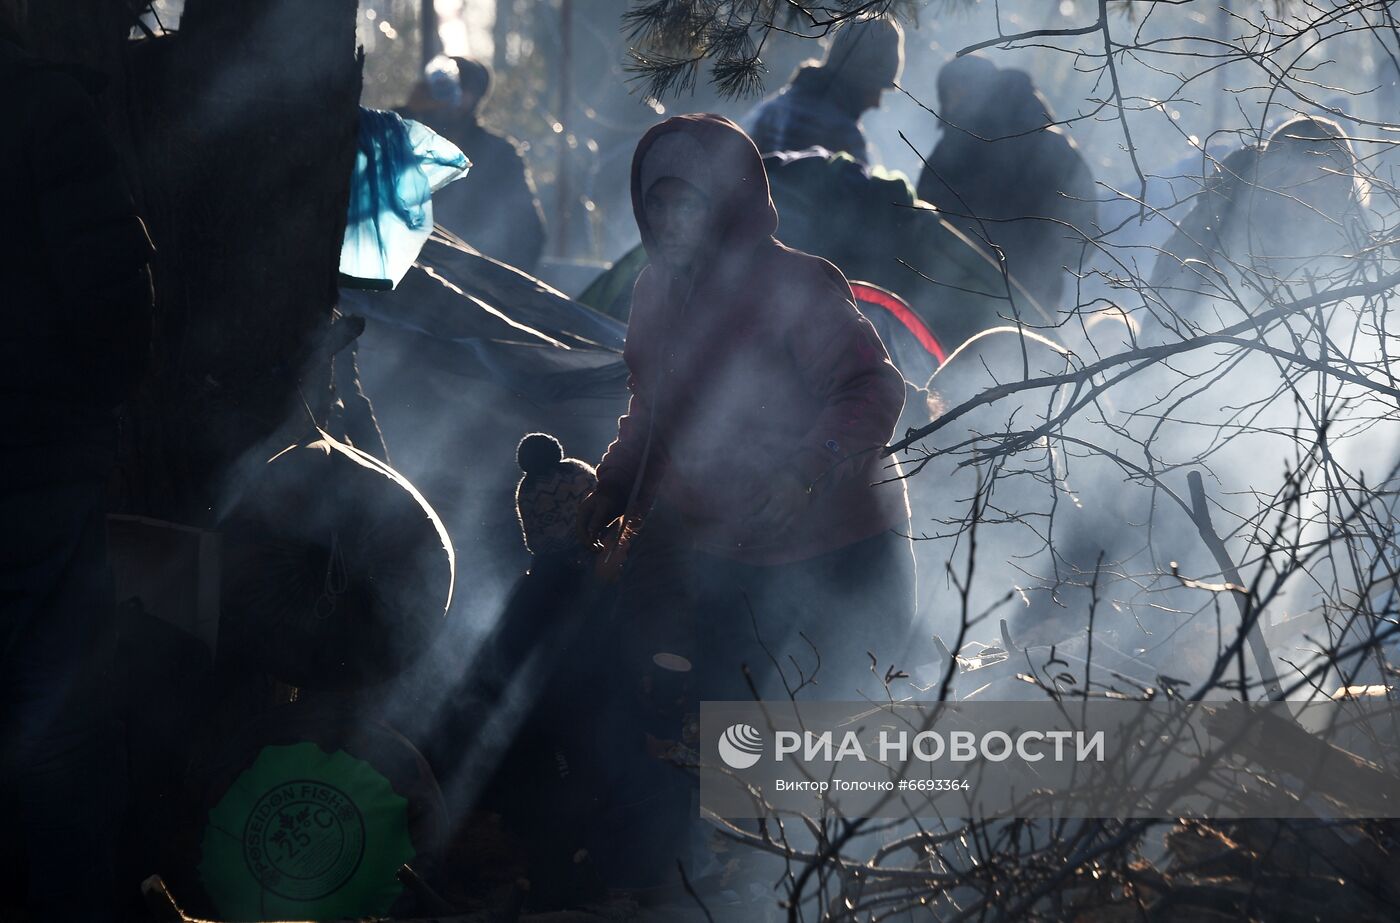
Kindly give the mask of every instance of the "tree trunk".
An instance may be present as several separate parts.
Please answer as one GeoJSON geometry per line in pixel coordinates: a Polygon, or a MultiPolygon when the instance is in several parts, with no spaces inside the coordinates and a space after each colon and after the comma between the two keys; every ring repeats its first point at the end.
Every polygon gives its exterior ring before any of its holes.
{"type": "Polygon", "coordinates": [[[434,0],[421,0],[420,11],[421,62],[424,67],[438,55],[443,52],[442,44],[439,32],[439,23],[434,0]]]}
{"type": "Polygon", "coordinates": [[[307,419],[306,405],[323,421],[330,401],[330,363],[316,348],[326,338],[337,296],[336,277],[356,141],[362,64],[355,51],[357,0],[188,0],[177,34],[136,42],[127,39],[134,17],[130,0],[60,0],[33,5],[35,46],[43,54],[101,69],[112,81],[106,102],[141,211],[156,247],[157,328],[150,374],[125,425],[118,506],[127,511],[208,525],[231,489],[230,474],[237,459],[262,446],[284,423],[307,419]]]}

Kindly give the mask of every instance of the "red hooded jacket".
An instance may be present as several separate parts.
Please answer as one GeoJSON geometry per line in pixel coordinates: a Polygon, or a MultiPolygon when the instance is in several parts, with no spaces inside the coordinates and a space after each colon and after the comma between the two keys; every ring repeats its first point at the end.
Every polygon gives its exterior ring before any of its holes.
{"type": "Polygon", "coordinates": [[[632,201],[644,246],[654,255],[655,242],[642,204],[641,165],[655,140],[668,132],[687,132],[704,150],[708,168],[691,182],[707,193],[715,216],[714,231],[693,280],[670,276],[656,260],[637,279],[624,354],[629,371],[630,405],[598,469],[599,486],[617,496],[628,496],[640,475],[640,510],[659,500],[684,517],[698,550],[755,564],[778,564],[807,559],[892,529],[908,530],[909,512],[903,480],[875,485],[896,473],[877,452],[890,439],[904,403],[904,384],[872,327],[857,311],[846,279],[832,263],[784,246],[773,237],[778,221],[761,158],[752,141],[732,122],[716,115],[684,115],[654,126],[640,141],[632,166],[632,201]],[[793,475],[813,489],[812,501],[786,530],[765,533],[750,518],[777,479],[793,475]]]}

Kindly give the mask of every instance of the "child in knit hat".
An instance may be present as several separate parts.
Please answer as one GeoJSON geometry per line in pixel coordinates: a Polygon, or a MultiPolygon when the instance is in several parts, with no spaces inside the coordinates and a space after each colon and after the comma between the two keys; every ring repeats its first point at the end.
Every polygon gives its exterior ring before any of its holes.
{"type": "Polygon", "coordinates": [[[576,525],[579,502],[597,486],[595,468],[579,459],[563,457],[562,447],[555,437],[542,433],[532,433],[523,438],[517,449],[517,460],[523,472],[516,494],[517,513],[526,546],[537,560],[546,557],[576,563],[584,560],[584,549],[578,538],[576,525]]]}
{"type": "Polygon", "coordinates": [[[483,795],[483,806],[501,815],[507,830],[527,845],[532,906],[552,910],[598,896],[595,864],[579,859],[594,852],[598,782],[596,709],[606,700],[599,614],[606,608],[605,588],[592,578],[592,557],[580,542],[576,528],[578,502],[597,485],[593,467],[564,455],[560,442],[546,433],[531,433],[518,444],[515,457],[523,473],[516,491],[516,506],[523,539],[533,558],[528,569],[515,583],[488,644],[485,670],[478,677],[487,700],[518,708],[527,700],[510,744],[483,795]]]}
{"type": "Polygon", "coordinates": [[[586,877],[596,869],[606,877],[631,876],[639,847],[650,862],[657,857],[636,842],[618,843],[608,831],[638,810],[649,818],[645,828],[670,829],[689,808],[689,781],[663,760],[680,737],[677,710],[688,699],[687,672],[677,672],[674,639],[654,634],[670,625],[662,619],[620,629],[611,616],[617,589],[604,562],[608,555],[585,546],[577,526],[579,502],[597,487],[595,468],[580,460],[565,457],[560,443],[550,435],[534,432],[520,441],[516,456],[523,473],[516,492],[517,515],[532,561],[528,572],[517,581],[497,626],[491,660],[502,673],[498,681],[502,689],[519,674],[535,685],[537,697],[490,789],[508,827],[531,845],[531,899],[541,906],[567,905],[568,897],[597,883],[586,877]],[[588,869],[575,862],[582,849],[590,856],[588,869]],[[623,656],[622,651],[645,650],[646,657],[623,656]],[[644,674],[627,668],[644,661],[644,674]],[[661,800],[680,814],[655,807],[661,800]]]}

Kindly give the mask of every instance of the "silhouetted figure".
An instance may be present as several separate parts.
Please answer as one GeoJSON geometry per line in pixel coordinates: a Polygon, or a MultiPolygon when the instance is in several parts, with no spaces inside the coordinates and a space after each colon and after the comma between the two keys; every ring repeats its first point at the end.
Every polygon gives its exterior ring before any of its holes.
{"type": "MultiPolygon", "coordinates": [[[[912,615],[912,554],[903,532],[908,514],[902,481],[875,486],[885,472],[876,451],[890,438],[904,401],[904,384],[867,320],[860,317],[841,271],[824,260],[790,249],[772,238],[778,222],[762,161],[751,141],[730,121],[710,114],[670,118],[644,135],[634,159],[632,186],[640,233],[652,262],[638,279],[624,354],[630,373],[631,404],[598,470],[599,485],[579,514],[590,540],[620,516],[644,520],[622,584],[647,582],[642,559],[668,542],[682,551],[669,562],[686,575],[662,590],[697,594],[675,608],[695,615],[696,686],[703,699],[745,695],[738,662],[748,662],[763,689],[779,688],[758,645],[743,594],[747,593],[765,641],[785,664],[785,652],[806,653],[799,629],[819,645],[832,692],[845,667],[867,668],[866,649],[887,657],[899,652],[912,615]]],[[[683,632],[667,629],[668,609],[651,608],[656,644],[684,643],[683,632]]]]}
{"type": "Polygon", "coordinates": [[[473,163],[469,175],[434,195],[434,220],[488,256],[533,274],[543,251],[545,236],[544,217],[527,164],[512,140],[480,125],[479,113],[490,92],[492,76],[486,65],[458,56],[434,65],[400,114],[422,122],[458,146],[473,163]]]}
{"type": "MultiPolygon", "coordinates": [[[[891,290],[907,301],[945,348],[952,349],[972,335],[1015,316],[1012,303],[996,296],[1006,289],[999,268],[989,250],[916,199],[912,186],[904,176],[883,174],[842,155],[831,155],[820,148],[765,156],[764,160],[782,220],[782,234],[788,244],[832,261],[849,280],[871,282],[891,290]]],[[[929,372],[899,366],[907,378],[918,385],[927,379],[929,372]]],[[[1017,308],[1028,311],[1027,298],[1017,289],[1017,308]]]]}
{"type": "Polygon", "coordinates": [[[1277,128],[1262,147],[1246,146],[1223,158],[1195,204],[1163,247],[1152,272],[1151,285],[1179,318],[1191,319],[1202,300],[1242,298],[1247,308],[1288,286],[1325,288],[1340,265],[1339,258],[1363,248],[1366,234],[1361,209],[1364,186],[1356,179],[1357,160],[1340,126],[1329,119],[1299,116],[1277,128]]]}
{"type": "MultiPolygon", "coordinates": [[[[870,670],[869,650],[885,665],[903,656],[912,621],[914,578],[904,481],[875,485],[887,473],[877,451],[891,436],[906,390],[873,328],[856,310],[848,282],[832,264],[776,242],[777,217],[760,153],[738,126],[720,116],[704,114],[673,117],[645,133],[631,167],[634,210],[650,263],[638,278],[624,351],[631,402],[597,471],[598,487],[579,507],[582,535],[592,544],[617,520],[638,532],[628,546],[619,592],[620,657],[649,703],[646,752],[659,758],[686,740],[697,701],[750,697],[741,665],[747,664],[760,694],[783,697],[783,684],[772,663],[783,664],[793,686],[792,656],[811,674],[817,664],[806,639],[821,652],[821,696],[851,695],[870,670]]],[[[634,882],[670,879],[692,812],[683,791],[668,799],[663,786],[622,837],[651,866],[634,869],[634,882]]]]}
{"type": "Polygon", "coordinates": [[[5,333],[0,339],[0,470],[0,723],[0,786],[6,830],[16,832],[28,857],[28,900],[34,920],[89,922],[113,919],[111,838],[124,787],[122,750],[112,734],[111,659],[115,606],[107,564],[103,493],[116,453],[113,408],[132,391],[149,349],[152,298],[148,264],[152,251],[90,97],[93,78],[42,60],[24,50],[16,0],[0,0],[0,79],[8,93],[7,130],[0,134],[0,211],[6,228],[0,238],[0,313],[5,333]]]}
{"type": "Polygon", "coordinates": [[[1009,270],[1047,309],[1054,310],[1063,291],[1065,268],[1077,268],[1086,236],[1094,234],[1097,209],[1092,174],[1077,148],[1061,127],[1054,125],[1049,106],[1023,71],[999,69],[984,59],[971,55],[949,62],[938,75],[938,96],[944,135],[929,156],[917,187],[919,198],[928,201],[975,240],[1001,248],[1009,270]]]}
{"type": "MultiPolygon", "coordinates": [[[[513,588],[488,643],[489,662],[477,670],[492,706],[509,714],[513,738],[484,794],[483,806],[502,815],[503,824],[525,844],[531,888],[528,900],[531,910],[562,907],[596,895],[598,858],[605,846],[597,836],[601,812],[622,790],[613,784],[612,743],[630,716],[610,698],[612,653],[603,601],[611,599],[612,588],[593,577],[591,556],[579,539],[576,519],[580,501],[597,486],[593,467],[577,459],[564,457],[561,443],[544,433],[526,435],[516,450],[523,476],[516,489],[517,516],[532,563],[513,588]]],[[[468,726],[459,733],[459,745],[483,745],[468,726]]]]}
{"type": "Polygon", "coordinates": [[[741,122],[758,148],[764,154],[821,147],[833,152],[845,152],[861,162],[870,162],[868,146],[859,122],[864,113],[880,106],[882,94],[896,84],[903,64],[903,33],[896,22],[881,18],[847,24],[838,30],[823,61],[804,62],[784,88],[755,107],[741,122]]]}

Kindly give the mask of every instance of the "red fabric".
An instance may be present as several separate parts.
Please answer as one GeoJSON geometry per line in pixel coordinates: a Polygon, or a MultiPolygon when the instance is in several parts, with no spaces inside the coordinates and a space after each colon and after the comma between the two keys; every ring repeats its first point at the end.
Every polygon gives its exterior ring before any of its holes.
{"type": "Polygon", "coordinates": [[[787,248],[772,238],[777,222],[761,160],[751,141],[729,120],[705,115],[675,117],[653,128],[640,142],[633,166],[633,199],[644,246],[654,245],[642,207],[637,168],[654,138],[667,131],[690,131],[712,156],[709,171],[717,187],[706,190],[718,220],[694,280],[677,277],[655,261],[638,278],[624,354],[630,373],[631,404],[597,472],[603,489],[627,496],[640,470],[652,419],[655,426],[641,490],[642,510],[655,498],[682,514],[700,551],[757,564],[787,563],[820,555],[894,528],[908,528],[908,505],[902,480],[875,486],[895,473],[877,453],[891,436],[903,405],[904,385],[871,325],[856,310],[850,288],[837,268],[824,260],[787,248]],[[788,530],[765,535],[748,519],[778,479],[789,475],[813,486],[814,499],[788,530]]]}
{"type": "Polygon", "coordinates": [[[851,283],[853,293],[858,301],[878,306],[890,312],[918,341],[923,348],[934,356],[940,366],[946,361],[946,352],[937,339],[907,303],[897,295],[872,284],[860,282],[851,283]]]}

